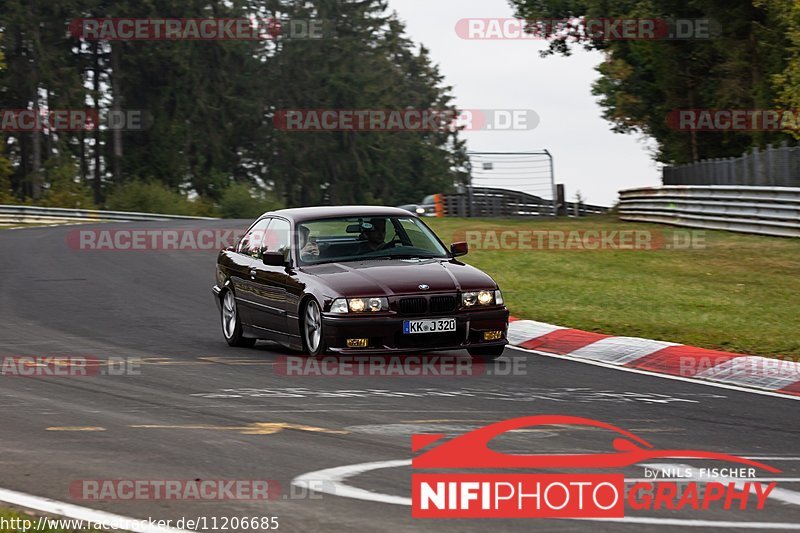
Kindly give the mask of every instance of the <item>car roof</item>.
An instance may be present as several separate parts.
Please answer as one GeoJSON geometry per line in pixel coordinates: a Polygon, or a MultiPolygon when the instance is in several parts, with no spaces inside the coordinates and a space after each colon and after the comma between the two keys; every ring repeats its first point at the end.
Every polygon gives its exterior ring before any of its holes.
{"type": "Polygon", "coordinates": [[[380,206],[364,206],[355,205],[351,206],[326,206],[306,207],[285,209],[268,212],[261,216],[280,216],[291,220],[297,222],[323,218],[356,217],[400,216],[404,217],[417,215],[401,208],[380,206]]]}

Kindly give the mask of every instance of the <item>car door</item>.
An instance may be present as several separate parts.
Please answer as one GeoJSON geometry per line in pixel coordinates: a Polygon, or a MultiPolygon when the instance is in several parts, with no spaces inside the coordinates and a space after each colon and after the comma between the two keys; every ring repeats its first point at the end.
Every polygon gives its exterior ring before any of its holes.
{"type": "Polygon", "coordinates": [[[258,258],[253,263],[252,268],[254,272],[254,300],[257,305],[255,325],[272,333],[277,337],[285,336],[287,329],[287,289],[291,281],[291,270],[283,266],[273,266],[265,265],[262,260],[263,252],[282,252],[288,261],[290,254],[290,224],[287,220],[279,218],[273,218],[266,230],[258,258]]]}
{"type": "Polygon", "coordinates": [[[261,262],[260,252],[263,245],[264,236],[272,218],[262,218],[250,227],[242,238],[236,248],[236,253],[232,255],[234,259],[230,268],[231,272],[230,277],[236,295],[238,312],[243,323],[250,325],[256,324],[258,316],[256,273],[253,266],[261,262]]]}

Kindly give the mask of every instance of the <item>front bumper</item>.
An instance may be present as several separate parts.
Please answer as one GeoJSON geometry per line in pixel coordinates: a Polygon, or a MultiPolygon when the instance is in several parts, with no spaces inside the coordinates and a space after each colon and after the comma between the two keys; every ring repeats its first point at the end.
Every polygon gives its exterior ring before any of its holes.
{"type": "Polygon", "coordinates": [[[453,313],[441,316],[355,316],[351,315],[341,316],[323,315],[325,338],[328,349],[334,352],[346,354],[371,353],[390,353],[458,349],[506,345],[509,312],[506,307],[485,310],[453,313]],[[456,318],[456,331],[443,333],[403,334],[403,322],[407,320],[434,319],[439,318],[456,318]],[[364,348],[347,348],[347,339],[359,339],[368,338],[368,345],[364,348]],[[501,340],[483,341],[484,331],[503,331],[501,340]]]}

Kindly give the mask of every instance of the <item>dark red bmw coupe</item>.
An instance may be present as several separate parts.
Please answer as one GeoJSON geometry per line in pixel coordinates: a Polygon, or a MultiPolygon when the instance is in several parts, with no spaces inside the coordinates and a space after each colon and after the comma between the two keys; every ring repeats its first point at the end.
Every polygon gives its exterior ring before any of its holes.
{"type": "Polygon", "coordinates": [[[252,346],[258,338],[274,341],[316,356],[327,352],[350,353],[381,353],[465,349],[473,356],[489,360],[500,357],[507,342],[508,312],[497,284],[489,275],[456,259],[468,252],[467,243],[453,243],[448,250],[432,230],[416,216],[400,208],[359,206],[292,208],[266,213],[252,224],[236,247],[219,252],[213,293],[220,311],[223,335],[230,346],[252,346]]]}

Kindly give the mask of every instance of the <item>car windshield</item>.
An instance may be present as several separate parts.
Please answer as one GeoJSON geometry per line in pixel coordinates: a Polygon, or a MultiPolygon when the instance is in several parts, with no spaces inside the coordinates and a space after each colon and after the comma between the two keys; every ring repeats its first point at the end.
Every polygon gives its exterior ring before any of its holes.
{"type": "Polygon", "coordinates": [[[297,225],[297,243],[301,265],[374,259],[448,258],[447,251],[431,230],[415,217],[401,217],[352,217],[307,221],[297,225]]]}

